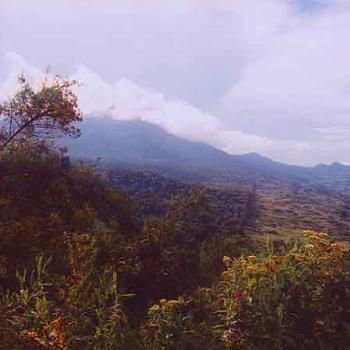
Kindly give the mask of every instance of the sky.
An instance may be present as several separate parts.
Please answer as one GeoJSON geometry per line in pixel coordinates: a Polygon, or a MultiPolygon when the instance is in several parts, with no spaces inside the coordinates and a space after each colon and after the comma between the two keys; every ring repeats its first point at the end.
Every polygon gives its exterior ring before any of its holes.
{"type": "Polygon", "coordinates": [[[50,72],[78,79],[83,85],[76,90],[84,115],[108,115],[117,119],[139,119],[155,123],[173,134],[194,141],[206,142],[234,154],[256,152],[282,162],[306,165],[336,162],[350,163],[350,0],[92,0],[0,0],[0,100],[4,100],[15,91],[17,74],[24,72],[35,84],[41,80],[49,66],[50,72]]]}

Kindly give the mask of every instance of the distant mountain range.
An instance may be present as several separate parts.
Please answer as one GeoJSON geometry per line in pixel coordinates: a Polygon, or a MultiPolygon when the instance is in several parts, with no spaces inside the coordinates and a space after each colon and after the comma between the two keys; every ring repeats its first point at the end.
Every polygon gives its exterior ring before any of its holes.
{"type": "Polygon", "coordinates": [[[240,155],[232,155],[205,143],[192,142],[170,134],[158,126],[147,122],[139,121],[120,121],[105,117],[88,117],[82,124],[82,136],[75,140],[64,140],[63,144],[67,144],[70,155],[81,158],[102,158],[104,161],[138,165],[140,167],[146,166],[150,168],[154,167],[203,170],[239,177],[254,178],[286,178],[298,180],[309,181],[320,184],[350,189],[350,167],[339,163],[334,163],[330,165],[318,165],[314,167],[305,167],[286,164],[274,161],[256,153],[251,153],[240,155]]]}

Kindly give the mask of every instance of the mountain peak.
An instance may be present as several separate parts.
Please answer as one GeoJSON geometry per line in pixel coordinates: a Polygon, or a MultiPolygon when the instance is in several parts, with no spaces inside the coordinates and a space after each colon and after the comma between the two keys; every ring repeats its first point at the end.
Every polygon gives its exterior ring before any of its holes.
{"type": "Polygon", "coordinates": [[[248,159],[257,160],[263,160],[272,161],[271,159],[260,154],[256,152],[251,152],[243,154],[244,157],[248,159]]]}

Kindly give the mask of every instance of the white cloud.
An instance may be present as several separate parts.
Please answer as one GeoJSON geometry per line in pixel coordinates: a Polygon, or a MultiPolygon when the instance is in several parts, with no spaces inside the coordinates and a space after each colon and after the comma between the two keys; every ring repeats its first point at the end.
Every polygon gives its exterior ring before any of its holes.
{"type": "Polygon", "coordinates": [[[13,94],[16,90],[18,86],[18,76],[25,72],[26,77],[35,84],[37,84],[43,80],[45,75],[40,69],[31,65],[26,61],[24,57],[14,52],[8,52],[0,60],[0,66],[2,71],[2,75],[5,75],[6,77],[0,85],[0,100],[6,99],[13,94]]]}
{"type": "MultiPolygon", "coordinates": [[[[218,118],[195,107],[184,101],[167,99],[164,95],[158,92],[148,92],[125,78],[121,79],[114,84],[107,83],[102,77],[85,66],[81,64],[70,77],[82,83],[75,91],[79,99],[79,104],[84,114],[88,117],[89,115],[102,116],[106,115],[119,120],[141,120],[153,123],[160,126],[172,134],[194,141],[206,142],[231,153],[243,153],[257,150],[266,151],[275,146],[277,142],[264,137],[242,133],[241,131],[227,130],[218,118]]],[[[15,91],[18,74],[24,73],[28,80],[35,85],[39,84],[46,75],[39,69],[32,66],[20,55],[12,53],[5,56],[5,60],[9,69],[7,77],[0,86],[0,99],[4,99],[15,91]]]]}
{"type": "Polygon", "coordinates": [[[342,144],[346,143],[350,145],[350,127],[345,128],[343,127],[328,127],[326,128],[315,128],[314,131],[318,134],[321,139],[326,141],[330,143],[337,144],[342,143],[342,144]]]}
{"type": "Polygon", "coordinates": [[[149,92],[125,78],[119,80],[114,85],[106,83],[101,76],[84,66],[80,66],[72,77],[84,83],[77,91],[81,107],[86,114],[93,114],[97,115],[106,114],[116,119],[127,120],[141,120],[153,123],[160,126],[172,134],[194,141],[206,142],[231,153],[244,153],[258,150],[264,152],[275,146],[277,142],[264,137],[244,133],[240,131],[226,129],[220,119],[193,106],[183,100],[167,99],[161,92],[149,92]]]}
{"type": "Polygon", "coordinates": [[[265,52],[255,61],[247,65],[240,81],[229,89],[223,99],[223,109],[228,114],[233,114],[243,118],[247,115],[254,120],[265,119],[274,120],[278,123],[304,123],[305,127],[312,126],[324,127],[338,125],[350,125],[350,49],[347,43],[350,37],[350,11],[342,6],[346,2],[339,1],[337,6],[333,3],[326,1],[331,7],[316,14],[306,16],[302,15],[297,16],[288,14],[281,23],[289,23],[288,27],[272,24],[275,29],[273,38],[266,39],[267,45],[265,52]]]}

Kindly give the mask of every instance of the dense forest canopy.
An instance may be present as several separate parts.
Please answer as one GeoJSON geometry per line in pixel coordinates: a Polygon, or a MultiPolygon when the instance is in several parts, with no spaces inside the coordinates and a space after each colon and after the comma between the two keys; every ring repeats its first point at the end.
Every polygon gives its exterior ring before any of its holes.
{"type": "MultiPolygon", "coordinates": [[[[249,198],[241,190],[233,197],[216,190],[183,185],[183,191],[169,191],[171,201],[166,201],[159,190],[160,201],[148,201],[150,183],[145,191],[140,190],[138,183],[132,200],[120,184],[127,179],[115,173],[99,171],[91,164],[72,162],[65,152],[47,139],[61,133],[78,137],[81,117],[76,98],[71,89],[75,82],[56,80],[44,83],[37,91],[21,78],[17,95],[1,105],[0,205],[0,349],[346,349],[350,343],[350,260],[349,245],[325,234],[306,231],[303,237],[277,241],[268,238],[265,245],[258,245],[240,230],[249,198]],[[223,201],[232,211],[224,211],[223,201]]],[[[139,175],[138,181],[146,181],[139,175]]]]}

